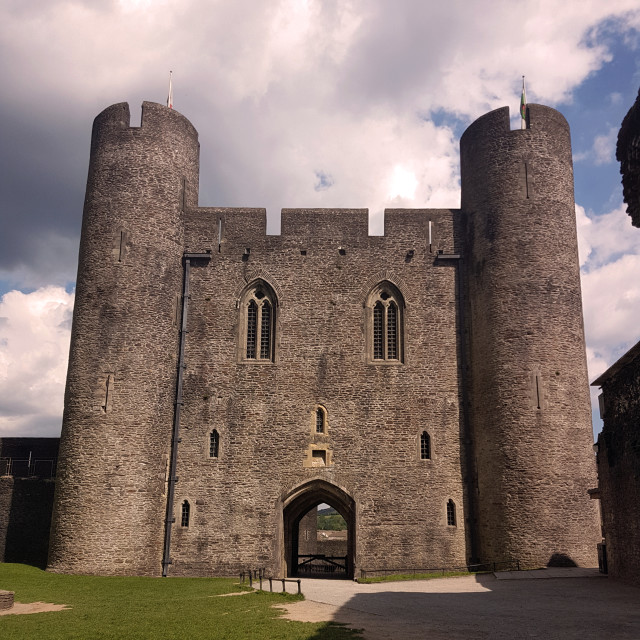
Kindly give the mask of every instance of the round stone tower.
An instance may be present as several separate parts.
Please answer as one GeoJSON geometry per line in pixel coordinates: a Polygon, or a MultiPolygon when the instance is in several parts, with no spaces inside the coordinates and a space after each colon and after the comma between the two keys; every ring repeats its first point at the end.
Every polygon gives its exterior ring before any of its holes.
{"type": "Polygon", "coordinates": [[[570,564],[597,566],[598,510],[586,491],[596,485],[577,248],[571,147],[568,123],[558,111],[539,105],[528,105],[527,129],[510,131],[508,107],[496,110],[476,120],[461,137],[462,220],[465,251],[463,259],[467,290],[466,329],[469,358],[469,399],[477,482],[474,486],[477,553],[482,561],[520,560],[523,565],[570,564]]]}
{"type": "Polygon", "coordinates": [[[130,127],[129,106],[125,103],[109,106],[94,120],[90,162],[83,219],[73,325],[49,562],[52,571],[81,573],[159,575],[161,570],[166,499],[166,481],[174,410],[184,232],[183,211],[197,205],[199,149],[196,129],[182,115],[159,104],[143,103],[141,127],[130,127]]]}

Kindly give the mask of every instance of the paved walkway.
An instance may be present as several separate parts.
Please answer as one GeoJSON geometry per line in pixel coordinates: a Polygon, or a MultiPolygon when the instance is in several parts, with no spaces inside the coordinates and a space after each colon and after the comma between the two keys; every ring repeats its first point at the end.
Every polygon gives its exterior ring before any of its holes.
{"type": "Polygon", "coordinates": [[[572,640],[640,640],[640,589],[611,580],[592,569],[547,569],[527,572],[511,572],[420,581],[367,584],[363,585],[349,581],[309,579],[302,579],[302,588],[306,601],[287,606],[289,616],[295,619],[311,621],[334,620],[365,631],[364,637],[369,640],[494,639],[534,638],[572,640]]]}

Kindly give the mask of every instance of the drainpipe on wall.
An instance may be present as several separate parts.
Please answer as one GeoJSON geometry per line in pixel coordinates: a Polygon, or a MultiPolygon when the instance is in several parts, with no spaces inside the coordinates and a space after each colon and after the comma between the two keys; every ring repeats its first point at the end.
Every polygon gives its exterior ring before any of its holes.
{"type": "Polygon", "coordinates": [[[185,253],[183,257],[184,264],[183,281],[181,323],[179,344],[178,365],[178,371],[176,387],[176,395],[169,472],[169,479],[167,497],[167,503],[165,523],[165,534],[162,567],[162,576],[166,577],[171,563],[170,552],[172,524],[175,520],[173,513],[174,509],[175,485],[178,480],[176,473],[178,445],[180,441],[180,427],[181,409],[183,405],[182,389],[183,385],[184,355],[187,330],[187,323],[189,292],[189,279],[192,260],[204,260],[208,262],[211,258],[211,250],[200,253],[185,253]]]}
{"type": "Polygon", "coordinates": [[[456,284],[458,296],[458,320],[460,328],[460,356],[462,412],[464,439],[465,461],[467,480],[467,499],[466,520],[469,524],[468,538],[469,542],[470,564],[479,562],[478,554],[476,512],[477,473],[475,466],[475,446],[469,414],[469,386],[471,382],[469,373],[467,333],[465,322],[465,284],[461,267],[461,255],[440,253],[435,256],[437,261],[449,261],[456,265],[456,284]]]}

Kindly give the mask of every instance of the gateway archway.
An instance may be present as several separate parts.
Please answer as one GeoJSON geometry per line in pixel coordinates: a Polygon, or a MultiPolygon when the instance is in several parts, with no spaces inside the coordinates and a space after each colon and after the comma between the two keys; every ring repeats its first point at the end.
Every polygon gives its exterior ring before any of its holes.
{"type": "Polygon", "coordinates": [[[283,501],[284,566],[286,576],[293,577],[298,575],[299,559],[299,525],[303,517],[312,509],[323,503],[330,505],[343,517],[347,525],[347,551],[344,571],[340,571],[328,574],[334,577],[341,574],[346,578],[353,578],[355,563],[355,501],[341,488],[323,480],[315,479],[296,487],[283,501]]]}

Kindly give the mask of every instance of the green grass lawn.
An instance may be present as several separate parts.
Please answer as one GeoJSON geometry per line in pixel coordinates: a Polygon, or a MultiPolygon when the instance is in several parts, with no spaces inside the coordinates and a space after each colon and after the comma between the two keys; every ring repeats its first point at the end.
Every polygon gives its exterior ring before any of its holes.
{"type": "Polygon", "coordinates": [[[289,621],[278,617],[279,611],[272,606],[297,600],[300,596],[262,592],[255,592],[235,597],[215,597],[221,594],[243,591],[236,578],[150,578],[77,576],[53,574],[27,565],[0,564],[0,589],[14,591],[16,602],[28,603],[36,601],[69,605],[71,610],[23,615],[8,615],[0,617],[0,638],[14,640],[77,639],[81,640],[124,639],[227,639],[344,640],[362,637],[358,633],[332,623],[304,623],[289,621]]]}
{"type": "Polygon", "coordinates": [[[473,574],[467,571],[439,571],[441,572],[406,574],[392,574],[367,578],[359,578],[357,583],[369,584],[373,583],[418,580],[425,580],[449,577],[458,577],[462,576],[475,575],[475,571],[473,574]]]}

